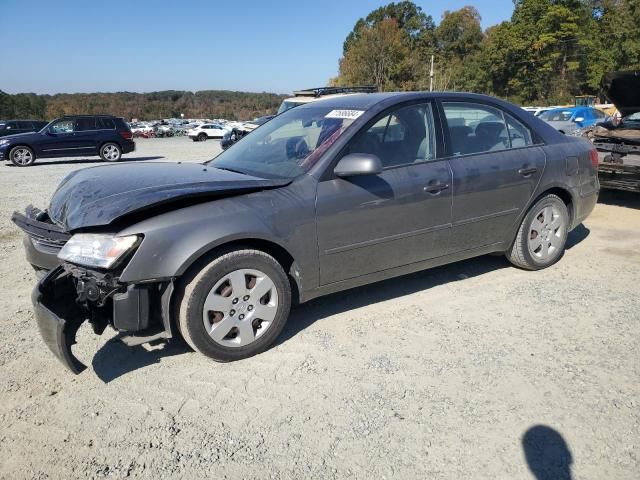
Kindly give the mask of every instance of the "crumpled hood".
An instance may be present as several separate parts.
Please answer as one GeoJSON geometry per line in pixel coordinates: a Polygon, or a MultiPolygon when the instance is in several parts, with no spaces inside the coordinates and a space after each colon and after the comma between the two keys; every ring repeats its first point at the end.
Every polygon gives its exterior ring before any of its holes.
{"type": "Polygon", "coordinates": [[[629,71],[627,72],[612,72],[604,75],[601,82],[601,89],[604,94],[616,107],[623,117],[636,113],[640,111],[640,72],[629,71]]]}
{"type": "Polygon", "coordinates": [[[87,168],[73,172],[63,180],[52,197],[48,211],[52,221],[67,231],[71,231],[91,227],[105,226],[124,216],[146,209],[171,202],[191,198],[214,198],[235,195],[284,186],[291,182],[287,179],[270,180],[218,169],[208,165],[189,163],[157,163],[149,163],[109,165],[87,168]]]}

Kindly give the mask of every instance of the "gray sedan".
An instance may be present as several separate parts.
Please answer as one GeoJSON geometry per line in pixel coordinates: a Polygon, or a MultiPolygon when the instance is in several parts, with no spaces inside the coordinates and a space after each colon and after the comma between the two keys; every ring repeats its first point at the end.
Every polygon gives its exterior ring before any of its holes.
{"type": "Polygon", "coordinates": [[[597,153],[587,141],[563,135],[514,105],[483,95],[444,93],[381,93],[335,97],[292,109],[267,122],[207,164],[152,163],[102,166],[76,171],[63,180],[45,211],[30,207],[12,218],[26,233],[26,259],[44,275],[32,294],[39,329],[50,350],[75,374],[86,368],[71,353],[77,329],[88,320],[97,334],[112,326],[129,345],[181,336],[194,349],[217,361],[239,360],[266,350],[282,332],[292,303],[302,303],[319,296],[488,253],[502,252],[517,267],[534,270],[551,266],[563,256],[568,232],[588,217],[598,198],[597,153]]]}

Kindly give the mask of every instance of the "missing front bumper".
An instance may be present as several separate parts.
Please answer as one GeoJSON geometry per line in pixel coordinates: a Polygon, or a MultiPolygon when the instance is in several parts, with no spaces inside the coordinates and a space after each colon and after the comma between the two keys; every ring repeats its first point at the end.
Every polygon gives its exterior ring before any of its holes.
{"type": "Polygon", "coordinates": [[[78,374],[85,370],[86,366],[76,358],[72,351],[72,347],[76,342],[76,334],[81,325],[88,319],[90,313],[75,302],[76,290],[71,275],[60,267],[58,267],[47,274],[34,288],[32,296],[36,319],[40,333],[45,343],[52,353],[74,374],[78,374]]]}
{"type": "Polygon", "coordinates": [[[164,313],[168,311],[169,299],[172,292],[171,284],[122,285],[120,292],[104,296],[105,280],[99,285],[88,271],[76,267],[68,269],[57,267],[46,274],[35,287],[32,297],[38,328],[45,343],[54,355],[74,374],[78,374],[88,368],[73,355],[72,347],[76,344],[76,335],[79,328],[85,321],[89,321],[95,334],[101,334],[108,324],[122,334],[118,337],[126,344],[132,346],[171,338],[171,329],[164,313]],[[95,297],[93,301],[87,298],[95,297]]]}

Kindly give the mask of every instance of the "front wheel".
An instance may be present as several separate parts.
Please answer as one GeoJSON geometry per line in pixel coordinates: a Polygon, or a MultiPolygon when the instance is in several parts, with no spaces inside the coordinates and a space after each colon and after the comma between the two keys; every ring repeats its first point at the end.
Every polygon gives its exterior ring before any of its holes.
{"type": "Polygon", "coordinates": [[[112,143],[106,143],[101,147],[100,152],[100,156],[104,161],[111,162],[116,162],[120,160],[122,155],[121,149],[118,144],[112,143]]]}
{"type": "Polygon", "coordinates": [[[186,342],[195,350],[217,361],[226,362],[248,358],[267,349],[280,334],[288,318],[291,302],[291,286],[282,266],[271,256],[261,251],[248,249],[232,251],[218,257],[184,280],[179,302],[178,323],[179,329],[186,342]]]}
{"type": "Polygon", "coordinates": [[[12,148],[9,154],[9,158],[14,165],[21,167],[31,166],[35,161],[36,157],[32,149],[26,146],[19,146],[12,148]]]}
{"type": "Polygon", "coordinates": [[[529,211],[522,222],[513,244],[506,255],[510,262],[516,266],[530,270],[538,270],[551,266],[559,260],[564,253],[569,227],[569,216],[567,208],[562,199],[555,195],[549,194],[539,200],[529,211]]]}

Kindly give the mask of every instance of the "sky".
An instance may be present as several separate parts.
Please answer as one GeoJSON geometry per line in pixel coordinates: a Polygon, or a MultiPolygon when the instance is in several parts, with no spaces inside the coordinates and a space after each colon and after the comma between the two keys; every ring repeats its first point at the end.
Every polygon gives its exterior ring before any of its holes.
{"type": "MultiPolygon", "coordinates": [[[[212,1],[200,0],[135,0],[83,1],[0,0],[0,14],[4,44],[0,66],[0,90],[10,93],[23,92],[52,93],[179,90],[225,90],[288,93],[292,90],[326,85],[329,78],[336,75],[343,42],[357,20],[390,1],[378,0],[270,0],[212,1]]],[[[454,0],[446,2],[416,1],[438,24],[445,10],[454,10],[472,4],[480,11],[483,29],[509,19],[513,10],[513,0],[454,0]]]]}

